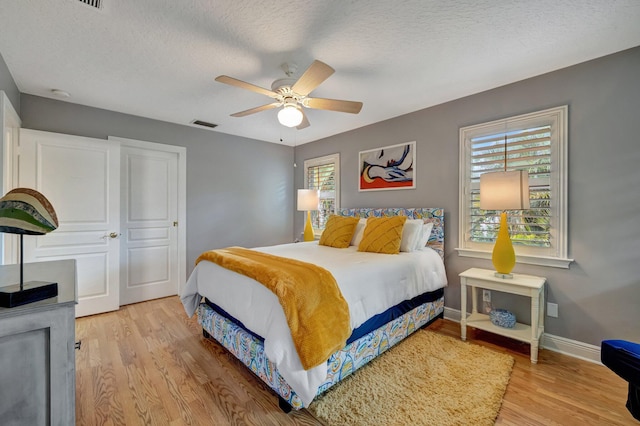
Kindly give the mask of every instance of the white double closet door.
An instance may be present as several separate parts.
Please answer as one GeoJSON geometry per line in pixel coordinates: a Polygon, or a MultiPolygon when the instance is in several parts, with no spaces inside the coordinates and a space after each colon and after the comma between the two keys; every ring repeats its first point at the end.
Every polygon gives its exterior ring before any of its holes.
{"type": "Polygon", "coordinates": [[[123,305],[177,294],[184,279],[185,258],[184,253],[184,176],[185,148],[113,138],[103,140],[25,129],[21,129],[17,154],[17,186],[34,188],[47,197],[55,209],[59,222],[58,229],[44,236],[24,236],[24,262],[66,259],[75,259],[77,268],[77,296],[76,317],[116,310],[123,305]]]}

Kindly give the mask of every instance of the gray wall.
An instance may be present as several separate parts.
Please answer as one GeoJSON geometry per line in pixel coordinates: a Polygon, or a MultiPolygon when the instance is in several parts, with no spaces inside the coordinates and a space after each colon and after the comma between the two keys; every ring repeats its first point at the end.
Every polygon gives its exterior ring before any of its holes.
{"type": "Polygon", "coordinates": [[[2,56],[0,54],[0,90],[6,91],[5,92],[12,105],[18,114],[20,113],[20,93],[16,84],[2,56]]]}
{"type": "MultiPolygon", "coordinates": [[[[492,268],[491,261],[460,257],[454,249],[458,243],[458,197],[459,127],[566,104],[569,104],[569,257],[575,259],[569,270],[520,264],[516,265],[515,272],[544,276],[548,278],[547,299],[559,304],[559,318],[545,317],[545,331],[551,334],[599,346],[602,339],[619,338],[640,341],[640,140],[637,133],[640,116],[640,47],[423,110],[301,146],[296,147],[296,162],[301,165],[305,159],[337,152],[341,155],[341,207],[443,207],[446,212],[446,265],[450,283],[445,293],[446,307],[460,309],[460,287],[457,275],[469,267],[492,268]],[[360,193],[357,189],[358,151],[413,140],[417,141],[417,189],[360,193]]],[[[511,308],[525,323],[530,320],[528,299],[493,292],[493,306],[511,308]]],[[[303,178],[300,166],[295,175],[295,187],[303,187],[303,178]]],[[[295,229],[302,230],[302,215],[295,215],[295,229]]]]}
{"type": "Polygon", "coordinates": [[[187,273],[191,272],[195,260],[200,253],[206,250],[234,245],[251,247],[291,242],[294,203],[293,198],[293,148],[285,146],[227,135],[222,133],[138,117],[35,96],[22,94],[21,101],[22,128],[33,129],[103,139],[114,136],[187,147],[187,273]]]}

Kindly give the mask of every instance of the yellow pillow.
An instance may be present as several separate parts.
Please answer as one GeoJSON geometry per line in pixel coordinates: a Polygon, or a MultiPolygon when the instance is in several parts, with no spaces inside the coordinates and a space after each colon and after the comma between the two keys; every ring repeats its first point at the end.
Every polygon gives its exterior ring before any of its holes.
{"type": "Polygon", "coordinates": [[[363,237],[358,247],[358,251],[391,254],[395,254],[399,253],[401,244],[403,227],[407,217],[405,216],[394,216],[392,217],[382,217],[378,218],[372,217],[368,218],[363,237]]]}
{"type": "Polygon", "coordinates": [[[349,246],[359,220],[358,218],[352,217],[346,217],[335,215],[331,215],[327,221],[325,228],[320,238],[319,245],[323,245],[338,248],[345,248],[349,246]]]}

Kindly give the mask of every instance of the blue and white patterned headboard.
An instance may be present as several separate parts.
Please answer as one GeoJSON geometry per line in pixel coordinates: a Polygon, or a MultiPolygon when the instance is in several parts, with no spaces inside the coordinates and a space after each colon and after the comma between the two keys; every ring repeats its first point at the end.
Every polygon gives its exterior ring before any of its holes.
{"type": "Polygon", "coordinates": [[[433,249],[444,259],[444,210],[440,208],[340,208],[337,213],[338,215],[364,218],[371,217],[406,216],[411,219],[424,219],[434,224],[432,232],[429,240],[427,246],[433,249]]]}

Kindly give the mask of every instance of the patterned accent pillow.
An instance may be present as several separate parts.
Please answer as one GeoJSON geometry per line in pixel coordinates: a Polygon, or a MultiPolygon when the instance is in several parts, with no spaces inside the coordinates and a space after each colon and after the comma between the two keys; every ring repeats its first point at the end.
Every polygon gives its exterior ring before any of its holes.
{"type": "Polygon", "coordinates": [[[363,237],[358,247],[358,251],[389,254],[398,254],[400,249],[403,227],[407,217],[405,216],[396,216],[392,217],[368,217],[363,237]]]}
{"type": "Polygon", "coordinates": [[[328,246],[338,248],[345,248],[349,246],[359,220],[358,218],[352,217],[346,217],[334,215],[331,215],[327,221],[325,228],[320,238],[319,245],[328,246]]]}

